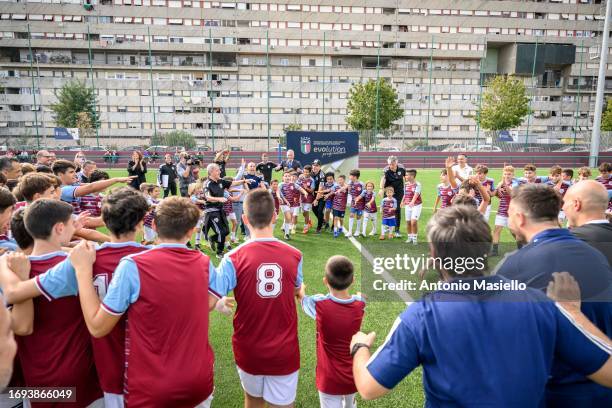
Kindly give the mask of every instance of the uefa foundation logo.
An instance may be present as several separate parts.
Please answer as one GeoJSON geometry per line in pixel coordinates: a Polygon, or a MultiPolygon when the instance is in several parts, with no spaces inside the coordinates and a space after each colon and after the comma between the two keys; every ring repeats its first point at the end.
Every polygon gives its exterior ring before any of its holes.
{"type": "MultiPolygon", "coordinates": [[[[377,242],[369,242],[361,245],[361,291],[370,302],[411,302],[420,300],[427,296],[432,300],[441,301],[504,301],[515,302],[541,300],[548,301],[544,294],[548,281],[540,288],[522,281],[498,275],[497,271],[506,260],[505,256],[517,249],[515,243],[499,244],[499,256],[489,256],[491,244],[471,242],[467,244],[446,243],[442,246],[446,256],[436,256],[431,246],[427,243],[408,245],[402,242],[377,242]]],[[[583,301],[612,301],[612,287],[604,288],[600,286],[582,292],[583,301]]]]}

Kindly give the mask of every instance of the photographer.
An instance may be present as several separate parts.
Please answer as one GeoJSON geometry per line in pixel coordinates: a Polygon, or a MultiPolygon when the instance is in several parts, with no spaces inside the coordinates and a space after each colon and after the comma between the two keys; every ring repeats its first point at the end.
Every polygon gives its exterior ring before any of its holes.
{"type": "Polygon", "coordinates": [[[146,177],[145,175],[147,171],[146,161],[145,161],[141,152],[139,151],[135,151],[132,153],[132,157],[128,164],[128,176],[137,176],[128,184],[135,189],[139,190],[141,184],[146,182],[146,177]]]}
{"type": "Polygon", "coordinates": [[[187,152],[181,152],[179,157],[180,157],[179,163],[177,164],[176,168],[179,178],[179,187],[180,193],[182,197],[189,197],[188,190],[189,184],[196,182],[196,177],[193,172],[199,172],[200,161],[191,157],[187,152]]]}

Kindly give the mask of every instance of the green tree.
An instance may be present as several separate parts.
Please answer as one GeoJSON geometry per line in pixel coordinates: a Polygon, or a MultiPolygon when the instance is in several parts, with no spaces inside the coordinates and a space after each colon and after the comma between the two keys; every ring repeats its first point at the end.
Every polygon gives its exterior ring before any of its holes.
{"type": "Polygon", "coordinates": [[[379,79],[379,90],[377,99],[377,81],[373,80],[369,80],[365,83],[354,83],[351,87],[349,93],[349,99],[347,105],[347,112],[346,123],[353,129],[358,131],[375,129],[377,120],[378,122],[377,130],[388,130],[392,125],[394,121],[400,119],[403,115],[402,102],[393,86],[384,79],[379,79]],[[378,109],[378,119],[376,113],[378,109]]]}
{"type": "MultiPolygon", "coordinates": [[[[57,102],[51,106],[57,126],[69,128],[77,128],[79,123],[79,114],[86,113],[89,119],[91,129],[95,129],[99,127],[99,121],[96,109],[97,103],[96,97],[93,89],[88,87],[83,83],[77,81],[73,81],[66,84],[55,94],[57,102]]],[[[85,117],[81,117],[82,122],[85,117]]]]}
{"type": "Polygon", "coordinates": [[[159,133],[155,136],[151,137],[151,145],[157,145],[183,147],[189,150],[194,149],[197,145],[195,137],[190,133],[185,131],[177,130],[166,133],[159,133]]]}
{"type": "Polygon", "coordinates": [[[491,131],[496,133],[502,130],[507,130],[519,126],[530,112],[529,102],[529,98],[526,94],[526,89],[523,82],[511,76],[498,75],[487,82],[486,88],[482,95],[482,102],[475,119],[484,130],[491,131]]]}
{"type": "Polygon", "coordinates": [[[292,131],[298,131],[302,130],[302,125],[298,123],[294,122],[289,124],[284,127],[283,132],[283,133],[279,135],[278,142],[281,146],[286,146],[287,134],[287,132],[292,131]]]}
{"type": "Polygon", "coordinates": [[[604,111],[603,114],[601,122],[601,130],[604,131],[612,131],[612,101],[611,99],[607,99],[606,104],[607,106],[604,111]]]}

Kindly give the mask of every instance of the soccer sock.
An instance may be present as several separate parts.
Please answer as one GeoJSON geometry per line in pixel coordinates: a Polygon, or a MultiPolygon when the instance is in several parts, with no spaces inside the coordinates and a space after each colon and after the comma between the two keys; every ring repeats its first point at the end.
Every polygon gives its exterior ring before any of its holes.
{"type": "Polygon", "coordinates": [[[349,222],[348,233],[351,234],[352,234],[353,226],[354,222],[354,218],[352,217],[349,218],[349,222]]]}
{"type": "Polygon", "coordinates": [[[201,230],[199,231],[197,231],[195,237],[195,244],[198,245],[200,244],[201,236],[201,230]]]}
{"type": "MultiPolygon", "coordinates": [[[[368,219],[366,218],[364,218],[362,225],[362,235],[366,235],[367,226],[368,222],[368,219]]],[[[359,228],[358,229],[359,231],[359,228]]]]}
{"type": "Polygon", "coordinates": [[[283,227],[285,234],[289,234],[290,230],[290,224],[289,224],[285,222],[283,225],[283,227]]]}
{"type": "Polygon", "coordinates": [[[359,233],[361,229],[362,221],[361,217],[360,219],[357,219],[356,233],[359,233]]]}

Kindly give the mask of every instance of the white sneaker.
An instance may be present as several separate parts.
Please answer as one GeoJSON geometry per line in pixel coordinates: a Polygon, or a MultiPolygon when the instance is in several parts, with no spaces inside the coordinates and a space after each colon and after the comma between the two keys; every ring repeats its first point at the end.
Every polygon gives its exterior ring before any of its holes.
{"type": "Polygon", "coordinates": [[[377,235],[377,231],[373,230],[369,233],[369,236],[373,236],[377,235]]]}
{"type": "Polygon", "coordinates": [[[399,232],[395,232],[394,237],[398,238],[402,236],[399,232]]]}
{"type": "Polygon", "coordinates": [[[353,235],[353,237],[360,237],[361,235],[359,232],[355,232],[353,235]]]}
{"type": "Polygon", "coordinates": [[[409,243],[413,242],[412,238],[410,236],[405,242],[405,243],[409,243]]]}
{"type": "Polygon", "coordinates": [[[417,239],[415,238],[414,237],[412,241],[413,245],[417,245],[417,239]]]}

